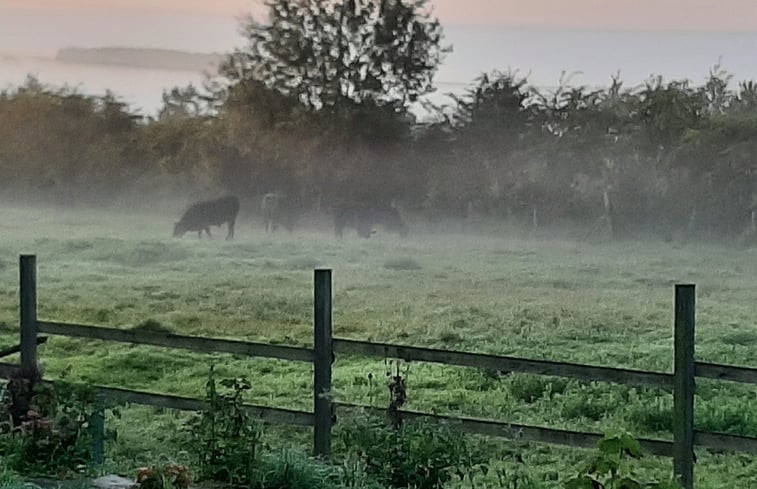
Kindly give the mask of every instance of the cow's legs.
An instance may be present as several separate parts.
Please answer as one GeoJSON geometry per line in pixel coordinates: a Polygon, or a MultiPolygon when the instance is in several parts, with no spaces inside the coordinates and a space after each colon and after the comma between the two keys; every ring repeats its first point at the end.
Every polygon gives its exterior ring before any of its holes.
{"type": "Polygon", "coordinates": [[[232,220],[228,222],[228,229],[227,240],[234,238],[235,222],[236,221],[232,220]]]}
{"type": "Polygon", "coordinates": [[[210,231],[210,227],[209,226],[204,228],[207,234],[209,239],[212,239],[212,236],[210,231]]]}
{"type": "Polygon", "coordinates": [[[201,239],[202,235],[202,230],[201,228],[198,232],[198,239],[201,239]]]}

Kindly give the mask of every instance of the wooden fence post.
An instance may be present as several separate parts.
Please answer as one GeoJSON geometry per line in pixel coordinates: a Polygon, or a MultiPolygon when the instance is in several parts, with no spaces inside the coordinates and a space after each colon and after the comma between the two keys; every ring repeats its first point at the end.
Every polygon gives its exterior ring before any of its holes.
{"type": "Polygon", "coordinates": [[[694,485],[694,406],[695,384],[695,363],[694,359],[695,341],[695,284],[677,284],[675,288],[675,320],[674,347],[675,351],[674,384],[674,470],[684,489],[693,489],[694,485]]]}
{"type": "Polygon", "coordinates": [[[100,391],[96,393],[95,400],[96,411],[93,414],[91,422],[91,427],[93,431],[93,461],[96,466],[103,466],[105,459],[105,396],[103,392],[100,391]]]}
{"type": "Polygon", "coordinates": [[[37,344],[37,335],[38,331],[37,320],[37,297],[36,274],[36,255],[20,255],[20,354],[22,371],[29,373],[38,373],[37,344]]]}
{"type": "Polygon", "coordinates": [[[333,349],[332,326],[332,271],[328,269],[317,269],[314,273],[314,452],[316,457],[329,457],[331,452],[331,433],[334,412],[331,396],[333,349]]]}

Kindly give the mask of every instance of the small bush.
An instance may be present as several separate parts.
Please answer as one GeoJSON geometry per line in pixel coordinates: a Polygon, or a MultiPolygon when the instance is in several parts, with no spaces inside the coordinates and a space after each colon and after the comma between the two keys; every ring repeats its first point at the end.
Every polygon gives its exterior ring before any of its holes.
{"type": "Polygon", "coordinates": [[[172,329],[159,321],[154,319],[148,319],[130,329],[137,331],[151,332],[154,333],[169,334],[173,333],[172,329]]]}
{"type": "Polygon", "coordinates": [[[398,258],[387,260],[383,265],[385,269],[401,271],[407,271],[418,270],[422,268],[420,264],[414,260],[410,258],[398,258]]]}
{"type": "Polygon", "coordinates": [[[3,489],[13,487],[20,487],[23,485],[20,476],[15,472],[5,467],[5,463],[0,464],[0,489],[3,489]]]}
{"type": "Polygon", "coordinates": [[[639,402],[629,405],[626,417],[631,424],[640,432],[671,432],[673,429],[673,415],[672,406],[668,405],[664,405],[660,402],[651,402],[639,402]]]}
{"type": "Polygon", "coordinates": [[[475,466],[484,462],[484,458],[476,453],[468,443],[464,436],[443,425],[434,425],[424,422],[405,423],[396,429],[380,419],[367,417],[357,417],[342,422],[343,428],[338,432],[342,443],[355,456],[365,464],[366,471],[380,483],[397,488],[438,489],[451,480],[453,475],[468,472],[475,466]]]}
{"type": "Polygon", "coordinates": [[[172,487],[175,489],[188,489],[191,481],[188,467],[173,463],[171,464],[160,465],[149,467],[144,467],[138,470],[137,481],[140,489],[168,489],[172,487]]]}
{"type": "Polygon", "coordinates": [[[618,488],[633,488],[680,489],[680,485],[673,481],[651,482],[642,482],[631,466],[631,460],[642,458],[642,451],[639,442],[628,434],[624,433],[607,434],[598,444],[598,450],[595,456],[574,476],[566,480],[563,487],[567,489],[618,488]]]}
{"type": "Polygon", "coordinates": [[[595,421],[601,420],[607,413],[616,408],[616,406],[609,406],[600,399],[590,397],[578,396],[569,396],[564,399],[561,406],[561,414],[563,418],[570,419],[577,419],[586,418],[595,421]]]}
{"type": "Polygon", "coordinates": [[[99,410],[93,390],[85,386],[78,386],[57,382],[51,385],[41,383],[38,378],[21,375],[11,379],[0,403],[0,414],[3,420],[0,424],[0,454],[5,470],[33,475],[64,477],[86,470],[91,462],[94,436],[91,421],[99,410]]]}
{"type": "Polygon", "coordinates": [[[279,452],[266,454],[261,457],[255,475],[256,479],[250,486],[255,489],[335,489],[339,486],[334,482],[338,477],[335,468],[312,459],[300,453],[290,450],[284,450],[279,452]]]}
{"type": "Polygon", "coordinates": [[[752,435],[757,429],[757,416],[755,416],[753,407],[748,399],[732,399],[727,402],[703,402],[697,403],[696,409],[697,417],[696,423],[699,429],[709,431],[748,436],[752,435]]]}
{"type": "Polygon", "coordinates": [[[507,379],[507,387],[514,398],[526,403],[532,403],[543,397],[550,397],[555,394],[563,394],[569,383],[563,379],[551,378],[528,374],[513,375],[507,379]]]}
{"type": "Polygon", "coordinates": [[[190,449],[197,458],[201,478],[237,485],[250,485],[256,477],[255,471],[260,453],[261,433],[257,422],[252,419],[243,404],[243,393],[251,388],[250,383],[244,378],[216,380],[214,366],[211,366],[208,380],[206,384],[206,398],[208,402],[208,408],[192,418],[186,427],[191,440],[190,449]]]}

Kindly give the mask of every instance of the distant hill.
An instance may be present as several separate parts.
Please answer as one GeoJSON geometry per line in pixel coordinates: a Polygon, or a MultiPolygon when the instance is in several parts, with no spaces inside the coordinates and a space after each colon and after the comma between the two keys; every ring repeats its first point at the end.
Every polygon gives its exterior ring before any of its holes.
{"type": "Polygon", "coordinates": [[[222,55],[214,53],[194,53],[175,50],[142,48],[104,47],[102,48],[65,48],[58,51],[55,59],[60,62],[71,63],[124,66],[154,69],[164,69],[168,70],[200,72],[204,70],[213,71],[223,59],[222,55]]]}

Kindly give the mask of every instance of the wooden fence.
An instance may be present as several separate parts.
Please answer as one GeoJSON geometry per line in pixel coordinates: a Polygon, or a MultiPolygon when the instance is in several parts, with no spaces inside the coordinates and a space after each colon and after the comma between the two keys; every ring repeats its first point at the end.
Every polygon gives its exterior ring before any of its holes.
{"type": "MultiPolygon", "coordinates": [[[[37,319],[36,256],[22,254],[20,262],[20,366],[0,362],[0,377],[6,378],[22,369],[36,369],[38,364],[37,345],[45,340],[39,334],[57,335],[190,350],[207,353],[220,353],[312,363],[314,371],[312,412],[253,405],[246,408],[262,421],[314,427],[314,453],[318,456],[329,457],[331,449],[331,434],[337,408],[361,408],[384,414],[382,409],[334,401],[330,395],[332,384],[332,365],[337,355],[368,356],[506,371],[572,378],[584,381],[598,381],[632,385],[652,386],[674,391],[674,419],[673,440],[640,439],[642,447],[654,455],[673,457],[674,471],[686,489],[694,487],[694,447],[699,446],[717,450],[757,453],[757,438],[694,430],[695,377],[757,384],[757,369],[696,362],[694,356],[695,314],[695,285],[675,285],[674,350],[674,373],[657,372],[528,359],[334,338],[332,334],[332,272],[326,268],[314,271],[314,336],[313,349],[143,331],[45,321],[37,319]]],[[[594,447],[601,438],[600,434],[479,419],[444,416],[412,411],[400,411],[403,419],[421,419],[443,423],[463,432],[521,440],[586,448],[594,447]]],[[[114,388],[98,387],[99,393],[114,400],[181,410],[202,410],[206,405],[204,400],[114,388]]]]}

